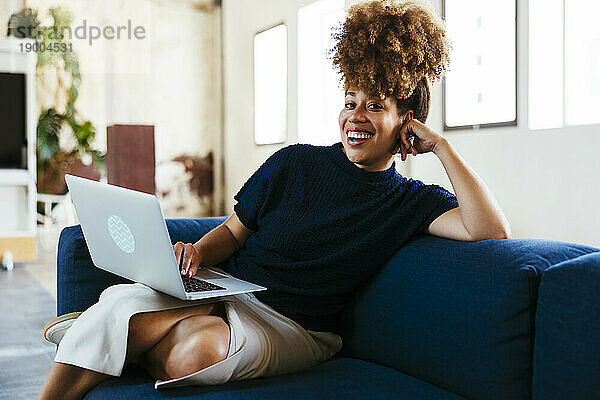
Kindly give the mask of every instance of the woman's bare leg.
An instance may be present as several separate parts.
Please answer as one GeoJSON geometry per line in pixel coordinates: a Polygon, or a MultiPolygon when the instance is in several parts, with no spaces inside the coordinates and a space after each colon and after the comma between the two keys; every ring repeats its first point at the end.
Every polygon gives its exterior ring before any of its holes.
{"type": "MultiPolygon", "coordinates": [[[[151,348],[167,335],[172,328],[180,321],[186,318],[197,315],[210,315],[218,302],[196,306],[136,314],[132,316],[129,322],[129,330],[125,366],[141,354],[151,348]]],[[[55,362],[52,366],[37,400],[54,399],[80,399],[92,388],[111,376],[68,364],[55,362]]]]}
{"type": "Polygon", "coordinates": [[[213,315],[196,315],[180,320],[167,335],[148,351],[142,354],[143,366],[153,378],[163,380],[179,378],[203,369],[225,359],[227,356],[230,344],[230,327],[224,319],[213,315]]]}
{"type": "Polygon", "coordinates": [[[92,388],[111,376],[86,369],[63,363],[54,362],[38,397],[38,399],[80,399],[92,388]]]}

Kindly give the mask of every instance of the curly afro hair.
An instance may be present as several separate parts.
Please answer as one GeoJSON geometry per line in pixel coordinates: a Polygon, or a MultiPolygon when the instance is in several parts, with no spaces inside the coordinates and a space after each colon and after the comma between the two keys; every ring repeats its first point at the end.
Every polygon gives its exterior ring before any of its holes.
{"type": "Polygon", "coordinates": [[[384,99],[387,95],[394,96],[402,113],[412,108],[415,117],[424,123],[429,112],[430,98],[429,82],[439,81],[449,68],[451,44],[446,34],[444,21],[439,18],[430,4],[423,1],[371,0],[354,5],[349,9],[346,20],[333,35],[335,46],[327,52],[332,55],[334,68],[340,73],[345,92],[352,86],[361,90],[368,96],[384,99]]]}

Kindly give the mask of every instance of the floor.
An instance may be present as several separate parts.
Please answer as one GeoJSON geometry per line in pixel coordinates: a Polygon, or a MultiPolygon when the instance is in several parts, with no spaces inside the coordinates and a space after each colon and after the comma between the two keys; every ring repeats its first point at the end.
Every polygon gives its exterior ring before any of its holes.
{"type": "Polygon", "coordinates": [[[36,241],[38,260],[32,263],[16,263],[12,271],[0,270],[0,314],[3,318],[0,327],[0,400],[35,399],[52,364],[56,346],[43,340],[42,330],[46,322],[56,315],[56,250],[59,230],[40,232],[36,241]]]}

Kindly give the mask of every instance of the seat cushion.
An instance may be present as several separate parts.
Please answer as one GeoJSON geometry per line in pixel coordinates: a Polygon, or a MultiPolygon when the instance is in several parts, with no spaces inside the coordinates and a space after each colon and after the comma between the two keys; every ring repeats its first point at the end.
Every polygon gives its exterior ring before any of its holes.
{"type": "Polygon", "coordinates": [[[87,394],[84,400],[112,399],[155,399],[176,398],[180,400],[191,399],[221,400],[250,399],[260,400],[271,399],[338,399],[349,400],[353,399],[410,400],[418,399],[439,400],[464,400],[464,398],[416,378],[401,373],[392,369],[364,361],[348,358],[334,358],[308,370],[297,373],[265,378],[258,378],[242,381],[232,382],[215,386],[190,386],[156,391],[153,386],[154,381],[143,371],[135,367],[127,368],[122,378],[112,378],[104,382],[87,394]]]}
{"type": "Polygon", "coordinates": [[[525,400],[531,398],[532,363],[535,314],[538,287],[543,271],[554,265],[599,250],[591,247],[555,241],[531,239],[489,240],[474,242],[461,242],[429,236],[425,236],[408,244],[395,254],[387,266],[362,289],[350,313],[344,314],[341,319],[343,346],[340,356],[357,358],[383,365],[420,378],[465,397],[480,400],[493,400],[500,399],[525,400]]]}
{"type": "Polygon", "coordinates": [[[561,263],[545,271],[540,287],[536,317],[533,387],[533,400],[551,400],[568,399],[575,400],[600,399],[600,307],[600,251],[561,263]]]}

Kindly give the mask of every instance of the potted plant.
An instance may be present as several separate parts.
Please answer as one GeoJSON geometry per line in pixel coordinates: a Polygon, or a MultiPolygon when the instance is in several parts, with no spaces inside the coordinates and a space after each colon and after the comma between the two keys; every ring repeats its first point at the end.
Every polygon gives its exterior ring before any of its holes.
{"type": "MultiPolygon", "coordinates": [[[[63,174],[68,173],[99,181],[104,165],[104,154],[92,148],[96,133],[94,126],[90,121],[85,121],[80,117],[76,107],[81,77],[77,55],[70,51],[42,51],[37,53],[36,78],[39,94],[51,99],[49,107],[43,106],[38,120],[36,149],[37,159],[37,188],[39,193],[64,194],[67,190],[63,174]],[[72,148],[65,149],[60,147],[59,138],[64,129],[70,131],[75,144],[72,148]],[[47,72],[52,72],[51,79],[56,79],[56,86],[49,90],[47,72]]],[[[55,43],[60,45],[66,43],[65,30],[71,26],[71,15],[64,7],[49,8],[52,24],[43,27],[38,19],[38,12],[29,8],[24,9],[12,15],[8,23],[8,36],[20,38],[33,38],[47,47],[55,43]]]]}

